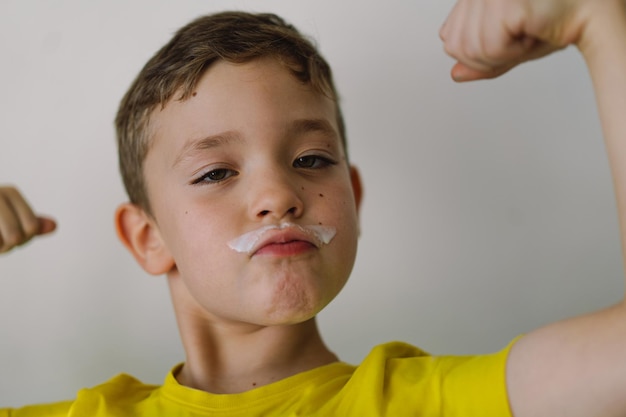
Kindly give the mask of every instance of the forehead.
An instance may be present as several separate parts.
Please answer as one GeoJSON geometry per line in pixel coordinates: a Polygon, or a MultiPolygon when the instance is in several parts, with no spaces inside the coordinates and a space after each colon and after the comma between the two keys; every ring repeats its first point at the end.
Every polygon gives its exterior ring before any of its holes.
{"type": "Polygon", "coordinates": [[[328,125],[339,139],[339,129],[337,123],[335,102],[297,79],[285,66],[275,59],[264,58],[241,64],[235,64],[223,61],[219,61],[209,68],[199,81],[191,96],[184,101],[171,100],[162,108],[155,109],[151,116],[152,148],[166,146],[172,152],[177,148],[188,146],[189,142],[204,137],[233,131],[249,139],[275,133],[281,130],[293,129],[293,124],[308,120],[314,120],[328,125]]]}

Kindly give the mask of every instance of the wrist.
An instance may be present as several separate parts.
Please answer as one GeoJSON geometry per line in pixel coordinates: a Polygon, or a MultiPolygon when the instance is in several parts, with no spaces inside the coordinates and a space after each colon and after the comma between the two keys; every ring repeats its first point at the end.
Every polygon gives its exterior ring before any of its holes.
{"type": "Polygon", "coordinates": [[[626,33],[626,0],[592,0],[583,3],[577,17],[577,21],[580,26],[578,37],[574,43],[587,61],[593,58],[614,43],[617,42],[621,45],[626,33]]]}

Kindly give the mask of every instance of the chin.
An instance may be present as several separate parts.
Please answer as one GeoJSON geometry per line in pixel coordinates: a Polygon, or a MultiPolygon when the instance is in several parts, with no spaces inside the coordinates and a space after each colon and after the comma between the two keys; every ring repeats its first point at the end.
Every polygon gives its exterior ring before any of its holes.
{"type": "Polygon", "coordinates": [[[273,297],[266,309],[264,315],[270,325],[292,325],[305,322],[315,317],[331,300],[326,300],[320,297],[314,292],[300,292],[287,295],[283,294],[273,297]]]}
{"type": "Polygon", "coordinates": [[[294,300],[288,300],[273,304],[266,310],[265,315],[269,325],[292,325],[301,323],[309,320],[316,316],[321,311],[325,305],[316,305],[317,303],[304,302],[299,303],[294,300]]]}
{"type": "Polygon", "coordinates": [[[265,287],[260,293],[264,293],[262,304],[263,317],[273,325],[289,325],[301,323],[309,320],[314,317],[333,300],[340,291],[346,281],[338,279],[327,279],[330,274],[319,273],[315,274],[297,273],[292,271],[279,274],[275,274],[271,277],[272,285],[265,287]],[[325,275],[326,279],[319,279],[325,275]]]}

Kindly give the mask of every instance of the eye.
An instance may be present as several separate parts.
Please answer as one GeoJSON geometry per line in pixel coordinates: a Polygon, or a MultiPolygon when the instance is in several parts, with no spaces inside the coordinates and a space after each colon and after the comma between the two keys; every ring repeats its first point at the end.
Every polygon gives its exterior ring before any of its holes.
{"type": "Polygon", "coordinates": [[[320,169],[331,165],[335,165],[336,163],[328,158],[316,155],[308,155],[297,158],[293,163],[293,167],[297,168],[320,169]]]}
{"type": "Polygon", "coordinates": [[[193,181],[192,184],[209,183],[209,184],[214,183],[219,183],[233,176],[239,175],[236,171],[230,169],[224,168],[218,168],[220,169],[215,169],[207,172],[202,175],[193,181]]]}

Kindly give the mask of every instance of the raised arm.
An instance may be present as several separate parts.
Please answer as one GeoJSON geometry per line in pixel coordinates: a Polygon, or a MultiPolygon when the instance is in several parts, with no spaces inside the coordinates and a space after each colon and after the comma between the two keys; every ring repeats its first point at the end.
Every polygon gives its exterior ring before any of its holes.
{"type": "MultiPolygon", "coordinates": [[[[522,62],[540,57],[570,44],[577,46],[587,63],[593,83],[613,177],[620,220],[622,246],[626,249],[626,0],[461,0],[456,5],[440,32],[446,51],[459,62],[452,68],[452,77],[458,81],[468,81],[499,76],[522,62]]],[[[519,340],[510,353],[507,369],[507,384],[512,410],[515,417],[537,416],[556,417],[626,416],[626,303],[622,302],[605,310],[553,324],[532,332],[519,340]]]]}
{"type": "Polygon", "coordinates": [[[17,246],[24,244],[34,237],[52,232],[56,227],[56,223],[52,219],[35,215],[29,205],[21,194],[16,188],[7,186],[0,186],[0,253],[7,252],[17,246]]]}

